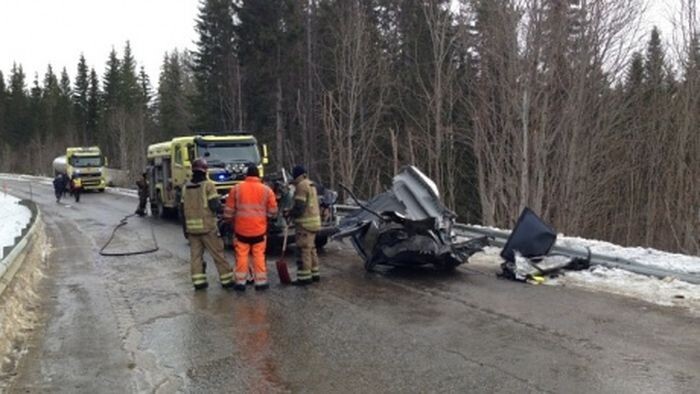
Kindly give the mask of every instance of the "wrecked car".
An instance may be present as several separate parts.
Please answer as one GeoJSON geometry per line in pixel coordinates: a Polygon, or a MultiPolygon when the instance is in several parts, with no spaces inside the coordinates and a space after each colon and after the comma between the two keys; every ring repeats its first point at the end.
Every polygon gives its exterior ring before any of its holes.
{"type": "Polygon", "coordinates": [[[356,199],[351,191],[346,188],[360,208],[342,219],[338,227],[338,232],[331,237],[335,239],[350,238],[351,242],[358,253],[364,260],[366,270],[373,270],[377,265],[394,266],[415,266],[432,265],[439,269],[446,270],[453,269],[463,263],[473,254],[483,249],[488,243],[487,237],[481,237],[458,242],[452,229],[457,215],[442,204],[437,187],[434,182],[414,166],[406,166],[394,177],[391,189],[363,203],[356,199]]]}

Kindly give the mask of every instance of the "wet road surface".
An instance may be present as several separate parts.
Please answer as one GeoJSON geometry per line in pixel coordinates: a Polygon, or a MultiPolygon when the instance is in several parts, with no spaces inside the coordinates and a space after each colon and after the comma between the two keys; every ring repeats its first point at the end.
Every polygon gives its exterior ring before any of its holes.
{"type": "MultiPolygon", "coordinates": [[[[274,275],[274,255],[268,261],[273,287],[263,294],[250,289],[242,295],[220,289],[211,262],[208,271],[210,287],[206,292],[193,292],[189,277],[189,249],[178,224],[151,218],[131,218],[128,225],[118,232],[109,251],[149,249],[152,245],[150,233],[152,225],[160,250],[153,254],[129,257],[102,257],[97,253],[121,218],[136,209],[136,198],[108,193],[83,195],[79,205],[68,199],[57,205],[49,186],[33,184],[33,196],[41,207],[51,248],[48,267],[40,287],[42,323],[31,340],[14,378],[0,382],[0,391],[19,392],[319,392],[568,392],[660,393],[695,392],[700,385],[700,328],[698,319],[679,309],[659,307],[625,298],[560,287],[537,287],[499,280],[490,272],[479,271],[466,265],[451,275],[427,270],[393,270],[383,274],[366,274],[360,261],[347,245],[330,244],[322,258],[322,281],[308,288],[282,287],[274,275]]],[[[27,185],[18,181],[6,181],[11,193],[27,198],[27,185]]]]}

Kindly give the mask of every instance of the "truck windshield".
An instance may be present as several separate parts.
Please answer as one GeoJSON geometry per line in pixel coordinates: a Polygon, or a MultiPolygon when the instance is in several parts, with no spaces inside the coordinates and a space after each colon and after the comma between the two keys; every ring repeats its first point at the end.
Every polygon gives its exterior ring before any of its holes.
{"type": "Polygon", "coordinates": [[[213,166],[229,163],[248,163],[259,164],[260,160],[259,153],[256,144],[253,142],[215,142],[210,143],[204,142],[197,145],[199,156],[203,157],[213,166]]]}
{"type": "Polygon", "coordinates": [[[99,156],[72,156],[70,164],[75,167],[98,167],[102,166],[102,158],[99,156]]]}

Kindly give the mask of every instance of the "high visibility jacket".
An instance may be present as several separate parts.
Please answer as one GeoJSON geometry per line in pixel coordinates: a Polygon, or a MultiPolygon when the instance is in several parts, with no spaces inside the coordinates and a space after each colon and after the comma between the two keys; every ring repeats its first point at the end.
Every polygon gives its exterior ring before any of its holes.
{"type": "Polygon", "coordinates": [[[257,237],[267,234],[267,219],[276,215],[278,209],[275,194],[269,187],[262,183],[260,178],[249,176],[241,183],[232,187],[228,195],[224,209],[224,218],[233,220],[234,233],[246,237],[257,237]]]}
{"type": "Polygon", "coordinates": [[[182,197],[182,201],[185,219],[185,231],[189,234],[207,234],[217,229],[215,213],[209,207],[209,200],[219,198],[215,185],[212,181],[207,180],[199,183],[188,182],[185,187],[182,197]]]}
{"type": "Polygon", "coordinates": [[[82,182],[81,178],[76,177],[72,179],[73,184],[73,188],[77,189],[82,187],[82,182]]]}
{"type": "Polygon", "coordinates": [[[297,181],[294,195],[295,203],[300,202],[304,204],[304,210],[300,217],[295,219],[295,225],[301,226],[308,231],[315,232],[319,230],[321,226],[320,211],[319,203],[315,184],[303,175],[297,181]]]}

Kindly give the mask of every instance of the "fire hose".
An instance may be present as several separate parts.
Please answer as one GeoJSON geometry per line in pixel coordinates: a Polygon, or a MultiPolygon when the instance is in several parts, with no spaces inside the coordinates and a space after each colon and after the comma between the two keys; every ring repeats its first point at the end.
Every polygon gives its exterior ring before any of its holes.
{"type": "Polygon", "coordinates": [[[152,253],[158,251],[159,249],[153,226],[151,224],[151,235],[154,247],[152,248],[139,251],[127,252],[104,252],[113,240],[118,230],[127,224],[129,218],[134,216],[137,214],[129,214],[122,218],[118,224],[114,227],[110,236],[108,240],[102,247],[99,252],[100,255],[105,256],[118,256],[118,257],[139,255],[152,253]]]}

